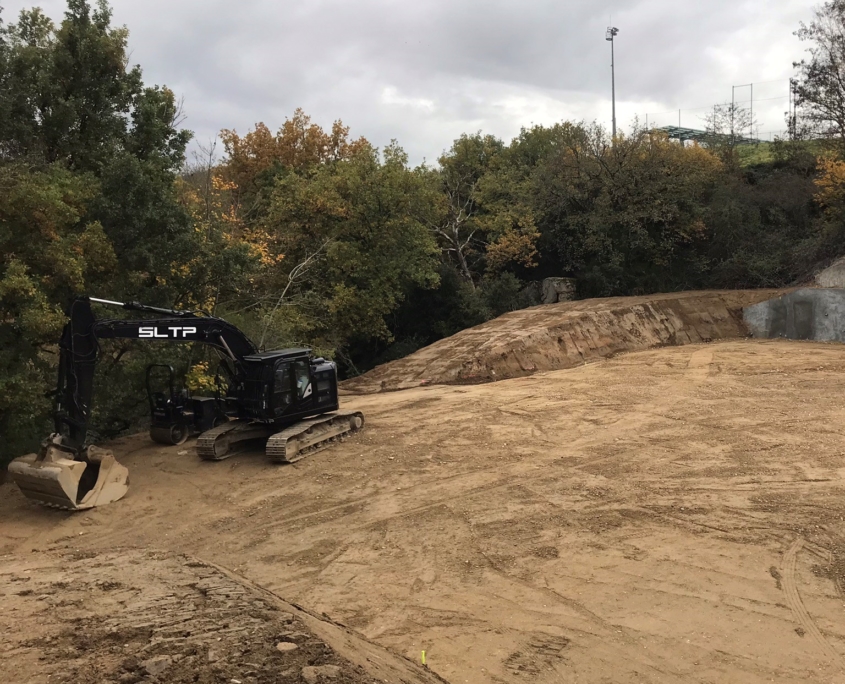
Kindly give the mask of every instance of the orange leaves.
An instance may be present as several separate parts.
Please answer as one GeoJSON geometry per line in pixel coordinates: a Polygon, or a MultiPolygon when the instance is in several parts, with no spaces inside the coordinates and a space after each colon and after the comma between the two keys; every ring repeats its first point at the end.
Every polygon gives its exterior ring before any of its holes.
{"type": "Polygon", "coordinates": [[[822,157],[817,161],[820,174],[815,180],[817,191],[815,195],[816,200],[825,207],[830,207],[841,204],[845,198],[845,162],[839,160],[832,157],[822,157]]]}
{"type": "Polygon", "coordinates": [[[495,273],[500,271],[509,264],[518,264],[529,268],[537,265],[534,259],[539,255],[536,246],[536,242],[539,237],[539,232],[534,229],[527,232],[512,230],[504,234],[488,245],[486,252],[487,265],[488,271],[495,273]]]}
{"type": "Polygon", "coordinates": [[[275,253],[275,245],[273,237],[265,230],[258,228],[252,228],[244,231],[241,237],[242,241],[246,242],[258,256],[259,263],[263,266],[267,267],[271,267],[281,263],[284,258],[284,254],[275,253]]]}
{"type": "Polygon", "coordinates": [[[222,130],[221,135],[228,159],[224,167],[225,178],[241,191],[250,190],[259,175],[277,164],[288,169],[300,170],[322,163],[348,158],[369,145],[365,138],[349,141],[349,129],[339,121],[334,122],[330,131],[326,132],[301,110],[297,108],[292,118],[286,120],[275,136],[264,123],[256,124],[255,129],[241,136],[234,130],[222,130]]]}

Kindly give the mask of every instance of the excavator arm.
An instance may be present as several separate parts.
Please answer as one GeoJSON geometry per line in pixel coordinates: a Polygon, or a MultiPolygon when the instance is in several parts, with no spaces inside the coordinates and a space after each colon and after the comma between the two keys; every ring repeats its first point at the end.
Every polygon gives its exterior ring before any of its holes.
{"type": "Polygon", "coordinates": [[[225,321],[195,312],[164,309],[136,303],[123,303],[84,297],[73,299],[67,313],[69,319],[61,335],[58,381],[55,393],[54,432],[44,443],[40,452],[19,458],[10,464],[9,471],[27,497],[62,508],[75,509],[88,508],[117,500],[126,493],[128,486],[128,470],[116,462],[111,452],[85,445],[92,403],[94,374],[99,354],[99,339],[137,339],[165,342],[199,342],[213,347],[236,365],[244,356],[258,352],[256,346],[238,329],[225,321]],[[96,320],[91,307],[91,301],[134,311],[156,314],[158,318],[135,320],[96,320]]]}
{"type": "Polygon", "coordinates": [[[94,373],[99,354],[99,339],[136,339],[160,342],[198,342],[215,348],[235,363],[247,355],[257,353],[257,347],[239,329],[223,320],[190,312],[164,309],[135,303],[123,303],[84,297],[74,299],[68,311],[69,320],[64,329],[60,343],[60,360],[54,417],[55,432],[64,436],[64,445],[75,450],[82,449],[86,438],[92,398],[94,373]],[[135,311],[153,313],[166,316],[161,318],[136,320],[96,320],[91,307],[91,301],[135,311]]]}

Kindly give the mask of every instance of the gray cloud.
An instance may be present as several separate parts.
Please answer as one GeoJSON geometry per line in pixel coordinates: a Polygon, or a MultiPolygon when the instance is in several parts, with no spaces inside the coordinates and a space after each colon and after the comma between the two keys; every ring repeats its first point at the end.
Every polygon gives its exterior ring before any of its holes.
{"type": "MultiPolygon", "coordinates": [[[[611,14],[620,31],[616,44],[618,119],[623,126],[638,114],[660,124],[677,123],[676,108],[683,108],[684,125],[699,126],[708,105],[730,99],[732,85],[756,81],[756,108],[763,132],[781,130],[791,64],[803,51],[792,32],[812,15],[807,0],[781,0],[776,7],[762,0],[711,0],[705,3],[664,0],[614,0],[600,4],[583,0],[486,0],[417,0],[412,3],[393,0],[310,0],[303,2],[196,0],[113,0],[115,22],[129,26],[132,61],[142,64],[147,82],[166,84],[184,97],[188,124],[204,142],[225,126],[244,132],[259,120],[275,129],[299,106],[324,126],[339,118],[379,146],[397,138],[416,162],[435,159],[459,133],[479,130],[510,138],[524,125],[581,117],[609,123],[609,45],[602,39],[611,14]]],[[[65,3],[53,0],[41,3],[47,13],[59,20],[65,3]]],[[[27,2],[6,0],[5,18],[9,22],[27,2]]]]}

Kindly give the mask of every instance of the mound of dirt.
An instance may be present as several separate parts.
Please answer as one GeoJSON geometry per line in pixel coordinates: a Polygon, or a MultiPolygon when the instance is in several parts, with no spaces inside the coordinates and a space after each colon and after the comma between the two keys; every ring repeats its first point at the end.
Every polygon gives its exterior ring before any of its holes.
{"type": "Polygon", "coordinates": [[[153,683],[184,684],[273,684],[285,682],[367,684],[390,681],[424,684],[444,681],[335,624],[302,610],[220,567],[183,556],[137,550],[102,554],[82,552],[5,563],[0,576],[4,607],[0,622],[6,643],[0,669],[0,680],[7,683],[118,684],[153,683]]]}
{"type": "Polygon", "coordinates": [[[655,347],[743,337],[748,334],[742,319],[742,308],[784,294],[783,290],[749,290],[745,291],[700,291],[633,297],[594,299],[539,306],[513,312],[435,343],[404,358],[383,365],[359,377],[343,382],[342,389],[354,393],[369,393],[402,389],[430,384],[475,383],[525,376],[540,371],[570,368],[598,358],[655,347]]]}

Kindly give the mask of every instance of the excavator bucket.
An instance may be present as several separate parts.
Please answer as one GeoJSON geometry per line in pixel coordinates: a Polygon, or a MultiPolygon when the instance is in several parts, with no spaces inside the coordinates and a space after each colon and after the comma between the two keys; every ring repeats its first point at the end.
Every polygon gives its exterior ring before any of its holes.
{"type": "Polygon", "coordinates": [[[39,454],[31,454],[15,459],[9,464],[8,472],[26,497],[48,506],[71,510],[83,510],[120,500],[128,490],[128,469],[117,462],[110,451],[91,446],[83,452],[83,461],[70,458],[68,452],[59,446],[62,437],[55,435],[47,440],[39,454]]]}

